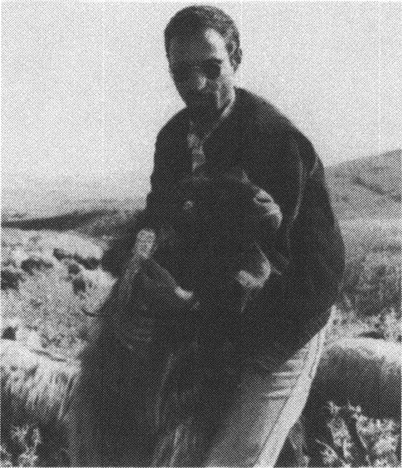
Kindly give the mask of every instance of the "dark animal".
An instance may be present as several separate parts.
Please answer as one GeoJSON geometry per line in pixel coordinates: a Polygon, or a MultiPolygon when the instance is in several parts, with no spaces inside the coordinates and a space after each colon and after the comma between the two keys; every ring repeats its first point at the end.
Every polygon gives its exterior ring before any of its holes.
{"type": "Polygon", "coordinates": [[[195,291],[199,304],[196,311],[183,315],[173,312],[167,317],[154,317],[151,311],[141,311],[139,297],[140,286],[136,280],[138,260],[135,252],[124,274],[100,312],[100,317],[93,330],[91,343],[82,356],[82,370],[69,416],[72,464],[78,466],[165,465],[200,465],[236,384],[236,337],[240,324],[241,313],[248,299],[261,289],[271,270],[270,264],[255,240],[259,209],[257,197],[260,190],[251,184],[242,172],[237,171],[214,179],[201,178],[184,181],[178,188],[175,207],[171,210],[170,227],[157,232],[154,259],[170,271],[183,288],[195,291]]]}
{"type": "Polygon", "coordinates": [[[78,275],[72,278],[72,285],[74,294],[78,294],[81,292],[85,292],[87,288],[87,284],[85,280],[82,276],[78,275]]]}
{"type": "Polygon", "coordinates": [[[85,257],[81,255],[76,252],[69,252],[62,248],[55,248],[53,251],[53,255],[56,259],[60,261],[64,259],[68,259],[72,261],[75,261],[86,269],[91,270],[97,269],[100,263],[100,259],[90,255],[85,257]]]}
{"type": "MultiPolygon", "coordinates": [[[[137,280],[139,265],[138,252],[134,252],[121,277],[102,309],[91,333],[91,343],[82,356],[82,369],[68,416],[70,452],[73,466],[201,466],[222,416],[231,401],[232,390],[237,382],[236,332],[241,324],[242,311],[249,297],[258,292],[269,274],[271,266],[255,242],[256,230],[250,229],[246,214],[253,213],[256,190],[246,179],[231,176],[213,180],[190,180],[178,189],[177,203],[170,218],[170,227],[158,230],[155,241],[153,258],[169,270],[184,288],[196,290],[199,303],[195,310],[186,314],[171,311],[167,317],[155,317],[152,312],[141,308],[141,286],[137,280]]],[[[320,375],[332,375],[336,382],[352,365],[355,375],[364,381],[367,364],[378,371],[379,379],[390,379],[394,396],[400,366],[393,363],[394,374],[382,371],[392,360],[380,358],[366,349],[367,338],[360,348],[349,344],[330,348],[318,371],[320,375]],[[330,374],[334,361],[339,363],[336,374],[330,374]],[[367,360],[358,358],[359,353],[363,356],[369,352],[367,360]]],[[[335,402],[342,396],[341,401],[352,390],[342,381],[342,391],[330,393],[335,402]]],[[[314,417],[314,402],[319,406],[328,400],[324,391],[319,400],[316,396],[307,414],[314,417]]],[[[300,452],[295,465],[301,466],[303,455],[298,444],[292,443],[292,438],[286,443],[300,452]]],[[[363,392],[362,399],[375,406],[374,398],[363,392]]],[[[312,393],[325,386],[323,380],[318,379],[312,393]]],[[[127,250],[132,246],[136,231],[131,231],[131,242],[127,250]]],[[[294,431],[293,442],[300,437],[300,432],[294,431]]],[[[317,435],[315,429],[308,425],[311,433],[317,435]]],[[[355,393],[355,403],[359,401],[359,395],[355,393]]],[[[316,441],[309,438],[310,446],[316,441]]]]}

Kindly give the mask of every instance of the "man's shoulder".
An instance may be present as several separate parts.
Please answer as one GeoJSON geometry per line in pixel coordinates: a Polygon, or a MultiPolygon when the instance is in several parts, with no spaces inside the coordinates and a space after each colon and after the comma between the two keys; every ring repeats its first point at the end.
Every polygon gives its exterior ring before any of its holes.
{"type": "MultiPolygon", "coordinates": [[[[305,163],[309,174],[316,168],[322,165],[310,140],[280,111],[273,105],[261,97],[245,90],[239,89],[238,94],[240,104],[241,119],[244,123],[244,132],[249,133],[251,141],[272,141],[277,140],[291,144],[296,144],[298,148],[297,152],[305,163]]],[[[281,158],[283,162],[282,155],[278,154],[281,158]]]]}
{"type": "Polygon", "coordinates": [[[188,112],[186,108],[184,108],[171,117],[168,121],[161,129],[158,134],[158,140],[162,140],[167,139],[169,140],[174,139],[175,136],[179,137],[185,135],[187,132],[189,123],[188,112]]]}
{"type": "Polygon", "coordinates": [[[238,103],[238,111],[241,116],[241,120],[252,130],[269,134],[279,134],[291,132],[295,132],[300,133],[293,123],[277,108],[265,99],[247,90],[237,87],[236,92],[238,103]]]}

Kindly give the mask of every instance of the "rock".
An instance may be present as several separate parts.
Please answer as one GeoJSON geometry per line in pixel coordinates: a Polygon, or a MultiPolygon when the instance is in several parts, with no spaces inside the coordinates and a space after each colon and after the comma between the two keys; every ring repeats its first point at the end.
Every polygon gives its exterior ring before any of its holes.
{"type": "Polygon", "coordinates": [[[58,261],[65,259],[73,260],[87,269],[92,270],[96,269],[100,265],[101,257],[97,258],[92,256],[84,257],[80,255],[80,254],[76,252],[72,253],[65,250],[61,248],[56,248],[52,251],[54,256],[58,261]]]}
{"type": "Polygon", "coordinates": [[[53,267],[53,263],[43,256],[36,254],[21,262],[21,269],[28,273],[32,275],[35,270],[43,271],[45,270],[53,267]]]}
{"type": "Polygon", "coordinates": [[[3,339],[16,340],[17,338],[17,334],[20,328],[22,323],[20,318],[16,317],[14,317],[5,321],[5,323],[2,323],[2,331],[1,336],[3,339]]]}
{"type": "Polygon", "coordinates": [[[78,275],[72,278],[72,285],[74,294],[78,294],[82,292],[86,292],[88,284],[87,283],[85,279],[82,275],[78,275]]]}
{"type": "Polygon", "coordinates": [[[78,275],[82,270],[82,268],[75,260],[71,259],[66,259],[62,262],[67,266],[67,270],[69,274],[70,275],[78,275]]]}
{"type": "Polygon", "coordinates": [[[10,289],[19,290],[19,286],[20,282],[24,280],[23,271],[10,266],[8,267],[4,267],[1,272],[1,289],[5,290],[10,289]]]}

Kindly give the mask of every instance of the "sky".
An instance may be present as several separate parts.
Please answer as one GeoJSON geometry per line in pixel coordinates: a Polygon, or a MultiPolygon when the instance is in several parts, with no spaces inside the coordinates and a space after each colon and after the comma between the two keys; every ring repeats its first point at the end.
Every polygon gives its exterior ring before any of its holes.
{"type": "MultiPolygon", "coordinates": [[[[2,161],[3,185],[16,185],[27,177],[44,179],[68,177],[77,181],[101,178],[105,181],[128,171],[134,172],[133,190],[145,190],[152,169],[154,145],[157,133],[166,121],[183,106],[170,79],[163,44],[163,30],[171,16],[188,3],[82,2],[13,2],[2,2],[2,161]]],[[[237,84],[262,96],[283,111],[312,141],[325,165],[401,147],[402,108],[401,103],[401,34],[402,4],[398,2],[245,2],[216,3],[234,18],[240,30],[244,60],[237,74],[237,84]]]]}

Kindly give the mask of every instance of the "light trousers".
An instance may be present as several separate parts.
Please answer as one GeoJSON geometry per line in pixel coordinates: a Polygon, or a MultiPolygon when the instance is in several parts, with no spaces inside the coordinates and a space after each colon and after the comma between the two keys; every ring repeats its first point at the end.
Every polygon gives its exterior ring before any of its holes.
{"type": "Polygon", "coordinates": [[[300,416],[306,403],[312,382],[315,375],[324,344],[327,326],[310,340],[303,348],[296,352],[284,363],[279,358],[278,350],[258,358],[249,359],[243,363],[242,377],[237,389],[234,401],[228,412],[223,425],[212,444],[205,466],[236,466],[240,467],[263,466],[274,466],[278,458],[290,430],[300,416]]]}

